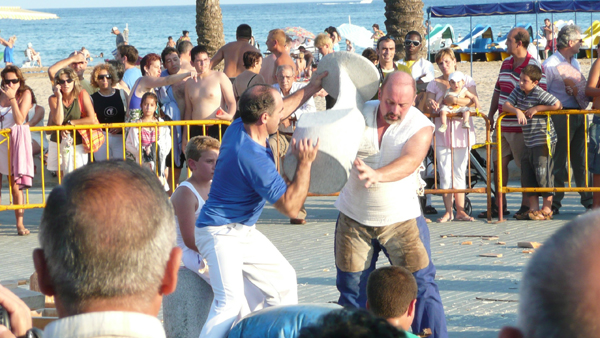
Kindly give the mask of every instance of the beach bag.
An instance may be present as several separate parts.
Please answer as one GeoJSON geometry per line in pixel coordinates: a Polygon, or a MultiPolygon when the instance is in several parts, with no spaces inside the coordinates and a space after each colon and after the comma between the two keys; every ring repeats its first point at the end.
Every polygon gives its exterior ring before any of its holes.
{"type": "MultiPolygon", "coordinates": [[[[101,129],[93,129],[89,130],[78,130],[82,140],[82,144],[86,153],[96,152],[103,145],[105,141],[105,137],[101,129]]],[[[88,116],[88,114],[85,110],[84,106],[82,103],[82,99],[84,91],[79,92],[78,101],[81,113],[81,118],[84,118],[88,116]]],[[[96,118],[94,125],[95,124],[99,124],[96,118]]]]}

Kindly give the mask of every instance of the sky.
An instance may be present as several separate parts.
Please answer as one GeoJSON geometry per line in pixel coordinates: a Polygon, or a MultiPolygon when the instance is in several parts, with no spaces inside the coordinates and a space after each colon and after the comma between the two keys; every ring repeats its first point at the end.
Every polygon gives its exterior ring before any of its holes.
{"type": "MultiPolygon", "coordinates": [[[[124,7],[147,6],[164,6],[193,5],[197,2],[193,0],[140,0],[88,0],[84,1],[78,0],[40,0],[14,1],[0,0],[0,6],[20,6],[27,9],[52,8],[64,8],[87,7],[124,7]]],[[[270,3],[293,2],[314,2],[318,0],[220,0],[221,4],[257,3],[270,3]]],[[[335,1],[351,1],[349,0],[332,0],[335,1]]]]}

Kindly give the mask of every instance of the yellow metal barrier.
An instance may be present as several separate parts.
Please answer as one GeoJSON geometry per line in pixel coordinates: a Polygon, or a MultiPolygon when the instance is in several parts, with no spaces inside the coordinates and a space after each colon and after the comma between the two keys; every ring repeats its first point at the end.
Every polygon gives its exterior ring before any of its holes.
{"type": "MultiPolygon", "coordinates": [[[[567,155],[568,187],[558,188],[524,188],[504,187],[502,179],[502,165],[498,165],[497,171],[498,183],[497,187],[498,197],[499,222],[503,221],[503,213],[499,211],[503,210],[503,201],[502,194],[513,192],[537,192],[541,193],[546,192],[600,192],[600,187],[589,187],[588,172],[588,114],[600,114],[600,110],[561,110],[557,111],[538,112],[537,114],[550,115],[566,115],[567,137],[567,155]],[[571,187],[572,176],[571,171],[570,146],[570,115],[584,115],[584,129],[585,147],[584,151],[585,161],[585,187],[571,187]]],[[[497,124],[497,139],[501,140],[501,123],[505,116],[515,116],[515,114],[509,113],[504,113],[498,117],[497,124]]],[[[497,142],[498,149],[497,154],[497,163],[502,163],[502,147],[501,142],[497,142]]]]}
{"type": "MultiPolygon", "coordinates": [[[[159,127],[166,126],[170,128],[171,142],[171,160],[170,167],[174,168],[175,161],[174,148],[174,127],[181,126],[187,129],[187,141],[189,141],[190,130],[190,126],[203,126],[203,134],[206,135],[207,126],[219,125],[219,141],[221,141],[223,133],[221,129],[223,125],[228,126],[232,122],[220,120],[197,120],[195,121],[176,121],[145,123],[126,123],[106,124],[69,126],[50,126],[30,127],[32,133],[37,132],[41,132],[40,142],[40,146],[42,150],[41,163],[42,203],[32,204],[29,201],[29,191],[26,190],[25,204],[21,205],[17,205],[13,203],[12,192],[12,187],[9,183],[9,205],[0,205],[0,211],[24,209],[43,208],[46,202],[46,183],[44,167],[44,158],[43,153],[45,137],[44,134],[56,133],[57,140],[61,139],[61,131],[67,131],[74,132],[78,130],[102,130],[109,135],[109,129],[121,129],[123,144],[123,159],[126,159],[126,128],[136,128],[140,131],[144,127],[155,127],[155,136],[159,127]]],[[[8,158],[9,176],[12,176],[12,167],[10,163],[10,129],[2,129],[0,135],[5,138],[0,140],[0,144],[7,143],[8,151],[8,158]]],[[[59,161],[57,176],[59,184],[62,182],[62,169],[59,161]]],[[[107,159],[109,156],[109,136],[105,137],[107,159]]],[[[175,186],[175,178],[173,174],[170,175],[172,186],[175,186]]],[[[60,142],[56,142],[57,150],[57,154],[60,154],[60,142]]],[[[73,150],[74,162],[74,166],[76,169],[76,152],[73,150]]],[[[94,162],[94,153],[90,153],[90,160],[94,162]]],[[[140,145],[139,149],[140,153],[139,159],[140,165],[142,158],[140,145]]],[[[141,132],[138,133],[139,143],[141,146],[141,132]]],[[[155,169],[158,173],[158,164],[155,169]]],[[[159,142],[157,137],[155,142],[159,142]]],[[[188,178],[190,173],[188,168],[188,178]]]]}

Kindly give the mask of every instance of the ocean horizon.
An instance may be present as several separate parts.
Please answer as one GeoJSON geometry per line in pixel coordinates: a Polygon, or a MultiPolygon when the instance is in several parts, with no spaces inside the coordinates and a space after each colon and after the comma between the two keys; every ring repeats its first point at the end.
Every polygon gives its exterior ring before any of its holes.
{"type": "MultiPolygon", "coordinates": [[[[129,42],[138,49],[141,56],[151,53],[160,53],[166,45],[168,35],[177,40],[183,30],[189,30],[192,42],[198,40],[195,28],[195,5],[180,6],[70,8],[41,8],[37,10],[50,12],[58,15],[60,19],[35,21],[3,20],[0,35],[5,38],[14,35],[18,37],[14,52],[16,65],[21,65],[25,58],[24,51],[28,43],[32,43],[35,50],[41,53],[44,65],[48,66],[66,57],[73,51],[85,46],[94,57],[103,52],[104,58],[94,58],[92,65],[106,58],[112,58],[111,52],[115,49],[115,36],[110,33],[112,27],[117,26],[122,32],[127,23],[129,30],[129,42]]],[[[376,0],[369,4],[362,4],[358,1],[342,2],[330,0],[307,3],[221,4],[225,41],[229,42],[235,40],[235,30],[239,24],[246,23],[250,25],[262,51],[266,50],[265,42],[269,29],[299,26],[317,34],[329,26],[338,26],[349,22],[370,29],[374,22],[385,28],[385,5],[383,1],[376,0]]],[[[536,15],[509,15],[500,16],[473,17],[472,25],[481,24],[491,25],[494,36],[506,33],[515,23],[529,22],[536,29],[536,15]]],[[[561,20],[575,20],[584,30],[590,26],[593,18],[600,19],[600,15],[562,13],[553,15],[541,15],[537,17],[538,29],[542,25],[545,17],[552,17],[554,21],[561,20]]],[[[436,19],[431,20],[433,24],[452,24],[456,36],[469,34],[470,18],[436,19]]],[[[425,20],[427,7],[454,5],[456,1],[448,0],[424,0],[425,20]]],[[[494,3],[498,0],[470,1],[467,3],[494,3]]],[[[345,48],[343,40],[340,49],[345,48]]]]}

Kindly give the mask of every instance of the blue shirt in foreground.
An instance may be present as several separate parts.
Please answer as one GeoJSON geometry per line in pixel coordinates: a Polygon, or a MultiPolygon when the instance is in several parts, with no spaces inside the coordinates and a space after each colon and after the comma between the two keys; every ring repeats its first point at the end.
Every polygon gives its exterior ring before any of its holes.
{"type": "Polygon", "coordinates": [[[196,227],[219,226],[234,223],[239,223],[250,226],[254,225],[260,216],[266,200],[273,204],[280,199],[287,189],[287,185],[276,169],[273,154],[270,148],[259,145],[248,135],[240,118],[237,118],[228,128],[223,138],[208,199],[204,205],[196,222],[196,227]]]}
{"type": "Polygon", "coordinates": [[[133,90],[133,87],[138,78],[142,77],[142,74],[140,69],[136,67],[131,68],[124,72],[124,74],[122,79],[128,86],[130,90],[133,90]]]}

